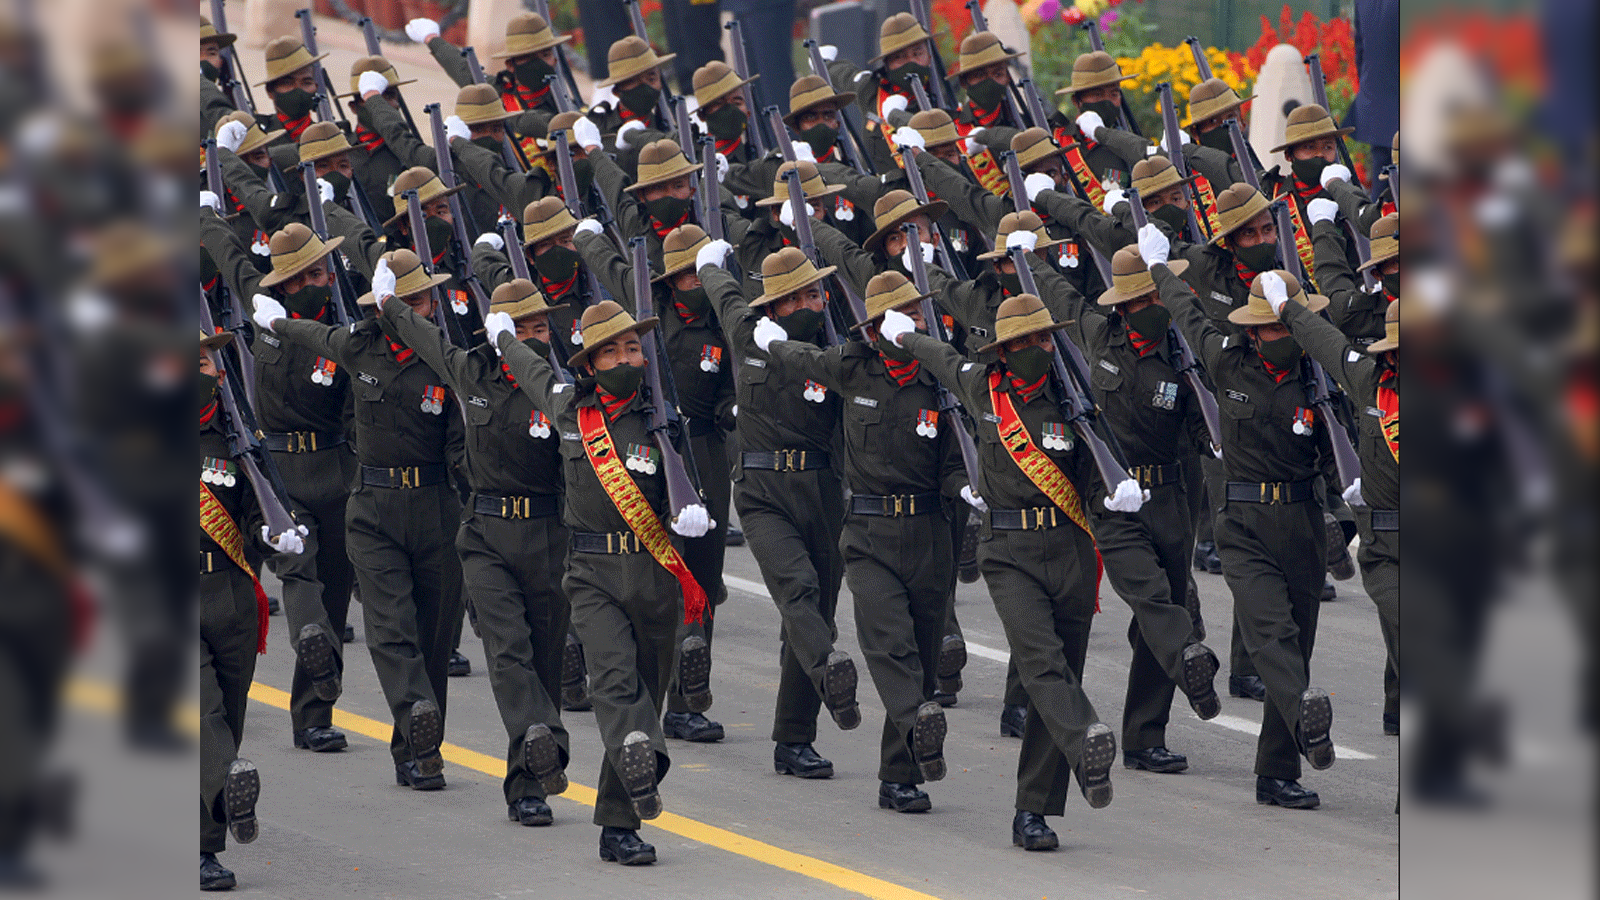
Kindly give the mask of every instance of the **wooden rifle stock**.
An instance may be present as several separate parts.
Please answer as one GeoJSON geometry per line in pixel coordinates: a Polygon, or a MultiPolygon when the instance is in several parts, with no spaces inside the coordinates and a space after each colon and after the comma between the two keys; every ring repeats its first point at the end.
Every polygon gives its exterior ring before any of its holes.
{"type": "MultiPolygon", "coordinates": [[[[764,156],[769,148],[763,130],[762,124],[754,114],[757,108],[750,85],[746,83],[741,86],[740,90],[745,102],[745,108],[753,113],[747,119],[747,134],[757,157],[764,156]]],[[[733,17],[723,27],[729,32],[733,58],[734,69],[741,81],[749,82],[750,70],[741,25],[737,17],[733,17]]]]}
{"type": "Polygon", "coordinates": [[[315,36],[316,29],[312,19],[312,9],[303,7],[295,12],[295,16],[299,21],[303,44],[313,58],[311,65],[318,90],[316,98],[318,114],[321,121],[328,122],[335,122],[335,111],[338,110],[338,118],[342,120],[345,133],[350,133],[349,124],[342,111],[333,102],[336,92],[330,79],[320,61],[316,59],[318,55],[318,47],[315,36]]]}
{"type": "MultiPolygon", "coordinates": [[[[650,394],[649,429],[662,456],[671,519],[675,519],[686,506],[703,503],[692,463],[688,442],[684,441],[684,454],[679,451],[673,439],[682,434],[681,420],[663,384],[671,377],[660,329],[641,336],[645,365],[645,382],[650,394]]],[[[654,316],[646,240],[642,235],[630,239],[632,274],[637,322],[654,316]]]]}

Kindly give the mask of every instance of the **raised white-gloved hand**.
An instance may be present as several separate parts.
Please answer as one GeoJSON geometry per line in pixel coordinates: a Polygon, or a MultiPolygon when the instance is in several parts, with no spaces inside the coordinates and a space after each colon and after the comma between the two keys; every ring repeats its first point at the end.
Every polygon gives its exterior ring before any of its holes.
{"type": "Polygon", "coordinates": [[[235,153],[246,138],[248,130],[244,123],[236,121],[229,121],[218,128],[216,134],[216,141],[218,146],[235,153]]]}
{"type": "Polygon", "coordinates": [[[964,147],[966,155],[970,156],[982,149],[984,145],[978,140],[979,135],[985,130],[983,127],[977,127],[971,130],[964,140],[964,147]]]}
{"type": "Polygon", "coordinates": [[[794,155],[796,161],[805,161],[816,163],[816,157],[813,149],[808,142],[801,141],[793,143],[792,147],[794,155]]]}
{"type": "Polygon", "coordinates": [[[1324,167],[1320,176],[1320,184],[1325,189],[1334,181],[1351,181],[1351,170],[1342,164],[1335,163],[1324,167]]]}
{"type": "Polygon", "coordinates": [[[915,322],[910,316],[895,309],[889,309],[884,315],[878,329],[881,336],[897,346],[901,346],[901,341],[904,335],[915,331],[915,322]]]}
{"type": "Polygon", "coordinates": [[[707,266],[723,267],[727,255],[733,248],[727,240],[717,239],[711,241],[697,252],[695,264],[697,271],[707,266]]]}
{"type": "Polygon", "coordinates": [[[407,22],[404,28],[407,37],[419,44],[427,44],[432,38],[440,36],[441,30],[438,22],[429,18],[414,18],[407,22]]]}
{"type": "Polygon", "coordinates": [[[316,182],[318,189],[321,202],[328,203],[334,201],[334,189],[331,183],[322,178],[317,178],[316,182]]]}
{"type": "Polygon", "coordinates": [[[581,117],[574,122],[571,129],[571,136],[574,143],[587,152],[601,146],[601,139],[598,127],[594,122],[586,117],[581,117]]]}
{"type": "Polygon", "coordinates": [[[371,280],[371,286],[374,297],[380,307],[387,298],[394,296],[397,278],[390,268],[387,259],[380,259],[374,270],[374,274],[371,280]]]}
{"type": "Polygon", "coordinates": [[[1047,174],[1040,172],[1028,174],[1024,180],[1024,186],[1025,194],[1030,202],[1034,202],[1043,191],[1056,189],[1056,183],[1054,178],[1047,174]]]}
{"type": "Polygon", "coordinates": [[[499,234],[495,232],[487,232],[478,236],[473,245],[486,245],[497,251],[503,251],[505,246],[503,237],[499,234]]]}
{"type": "Polygon", "coordinates": [[[470,141],[472,137],[470,129],[458,115],[452,115],[446,118],[444,122],[447,140],[461,139],[470,141]]]}
{"type": "MultiPolygon", "coordinates": [[[[1170,159],[1171,149],[1166,135],[1164,135],[1159,145],[1160,149],[1166,153],[1170,159]]],[[[1190,144],[1192,141],[1187,132],[1179,130],[1180,142],[1180,147],[1185,144],[1190,144]]]]}
{"type": "Polygon", "coordinates": [[[1132,479],[1127,479],[1120,482],[1113,493],[1104,498],[1104,504],[1108,510],[1117,512],[1132,513],[1138,512],[1149,496],[1149,491],[1141,489],[1136,481],[1132,479]]]}
{"type": "Polygon", "coordinates": [[[384,75],[375,71],[365,71],[358,78],[358,93],[365,99],[370,94],[382,94],[390,84],[384,75]]]}
{"type": "Polygon", "coordinates": [[[1414,267],[1406,273],[1406,294],[1408,301],[1413,300],[1417,301],[1421,307],[1436,315],[1445,311],[1453,305],[1455,285],[1451,271],[1443,266],[1431,265],[1414,267]]]}
{"type": "MultiPolygon", "coordinates": [[[[901,260],[907,272],[913,271],[915,257],[912,254],[909,241],[901,255],[901,260]]],[[[932,265],[934,255],[933,247],[930,243],[920,242],[922,259],[925,265],[932,265]]]]}
{"type": "Polygon", "coordinates": [[[1008,251],[1019,248],[1028,251],[1032,251],[1037,247],[1038,236],[1030,230],[1018,229],[1008,234],[1005,243],[1005,249],[1008,251]]]}
{"type": "Polygon", "coordinates": [[[1286,283],[1275,271],[1268,271],[1261,274],[1260,278],[1263,295],[1267,301],[1274,315],[1281,317],[1283,307],[1289,300],[1286,283]]]}
{"type": "Polygon", "coordinates": [[[575,234],[602,234],[603,228],[599,222],[592,217],[587,217],[579,221],[575,229],[575,234]]]}
{"type": "Polygon", "coordinates": [[[825,61],[829,62],[836,61],[838,50],[837,46],[830,44],[824,44],[819,49],[819,54],[825,61]]]}
{"type": "Polygon", "coordinates": [[[261,529],[262,540],[278,553],[301,554],[304,550],[304,542],[303,537],[308,531],[307,527],[302,525],[285,531],[275,537],[269,535],[268,526],[263,525],[261,529]]]}
{"type": "Polygon", "coordinates": [[[1344,501],[1351,506],[1365,506],[1366,503],[1362,494],[1362,479],[1358,476],[1352,483],[1342,494],[1344,501]]]}
{"type": "Polygon", "coordinates": [[[926,146],[925,139],[917,130],[909,126],[902,126],[893,133],[893,141],[897,148],[912,147],[919,151],[924,150],[926,146]]]}
{"type": "Polygon", "coordinates": [[[790,200],[779,204],[778,213],[779,222],[786,227],[793,228],[795,223],[793,204],[790,200]]]}
{"type": "Polygon", "coordinates": [[[1127,198],[1126,191],[1120,188],[1113,188],[1105,192],[1105,197],[1102,204],[1103,211],[1108,215],[1111,215],[1114,208],[1121,203],[1127,202],[1127,198]]]}
{"type": "Polygon", "coordinates": [[[515,322],[507,312],[492,312],[484,320],[487,340],[498,354],[502,352],[499,339],[501,334],[515,334],[515,322]]]}
{"type": "Polygon", "coordinates": [[[1090,138],[1094,138],[1099,128],[1104,127],[1104,122],[1099,113],[1092,111],[1082,112],[1074,121],[1081,133],[1090,138]]]}
{"type": "Polygon", "coordinates": [[[619,150],[633,149],[633,145],[629,143],[628,136],[634,132],[641,132],[645,130],[645,126],[643,122],[636,120],[624,123],[616,132],[615,144],[619,150]]]}
{"type": "Polygon", "coordinates": [[[221,199],[217,194],[208,190],[203,190],[199,192],[199,205],[202,209],[208,207],[214,210],[218,215],[222,215],[221,199]]]}
{"type": "Polygon", "coordinates": [[[884,121],[888,121],[891,113],[898,111],[905,111],[908,109],[909,101],[905,95],[899,94],[892,94],[881,103],[880,112],[884,121]]]}
{"type": "Polygon", "coordinates": [[[671,526],[673,531],[682,536],[689,538],[696,538],[703,537],[716,524],[710,518],[706,508],[700,504],[692,504],[684,507],[672,521],[671,526]]]}
{"type": "Polygon", "coordinates": [[[720,152],[716,152],[715,156],[718,184],[723,183],[730,168],[730,164],[726,155],[720,152]]]}
{"type": "Polygon", "coordinates": [[[1170,241],[1153,222],[1148,222],[1138,231],[1138,246],[1140,255],[1147,266],[1168,262],[1171,246],[1170,241]]]}
{"type": "Polygon", "coordinates": [[[975,493],[970,485],[965,485],[960,491],[960,497],[971,506],[975,509],[981,512],[987,512],[988,508],[986,503],[981,496],[975,493]]]}
{"type": "Polygon", "coordinates": [[[1321,196],[1308,202],[1306,208],[1307,217],[1312,224],[1320,222],[1332,222],[1335,218],[1339,211],[1338,204],[1332,200],[1321,196]]]}
{"type": "Polygon", "coordinates": [[[1518,204],[1512,195],[1504,192],[1491,192],[1484,195],[1474,206],[1475,217],[1479,224],[1487,228],[1498,229],[1506,228],[1514,221],[1518,213],[1518,204]]]}
{"type": "Polygon", "coordinates": [[[288,314],[284,306],[277,300],[267,295],[258,293],[253,296],[252,301],[254,307],[253,320],[262,327],[270,331],[274,330],[273,325],[276,321],[286,319],[288,314]]]}
{"type": "Polygon", "coordinates": [[[758,347],[764,351],[768,351],[771,344],[775,341],[785,341],[789,339],[787,331],[769,317],[763,317],[757,323],[753,332],[753,338],[758,347]]]}
{"type": "Polygon", "coordinates": [[[74,295],[67,308],[68,317],[75,328],[84,333],[94,333],[114,323],[117,318],[116,311],[104,296],[94,291],[84,290],[74,295]]]}

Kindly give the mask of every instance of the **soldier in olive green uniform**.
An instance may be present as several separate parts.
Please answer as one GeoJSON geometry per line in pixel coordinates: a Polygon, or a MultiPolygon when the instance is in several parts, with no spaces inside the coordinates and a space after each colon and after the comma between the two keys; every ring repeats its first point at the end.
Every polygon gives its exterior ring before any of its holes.
{"type": "Polygon", "coordinates": [[[1319,198],[1308,203],[1308,215],[1313,220],[1312,229],[1317,282],[1329,298],[1328,319],[1357,346],[1364,346],[1384,338],[1386,312],[1398,296],[1400,272],[1399,247],[1399,217],[1397,213],[1383,217],[1371,227],[1369,260],[1354,270],[1348,264],[1345,234],[1336,221],[1320,217],[1319,198]],[[1375,283],[1370,290],[1363,283],[1363,272],[1372,268],[1375,283]]]}
{"type": "MultiPolygon", "coordinates": [[[[504,50],[491,55],[490,59],[506,61],[506,68],[495,74],[490,83],[497,92],[503,108],[518,113],[509,124],[516,134],[525,139],[524,148],[531,150],[531,138],[545,134],[547,122],[558,113],[559,107],[546,77],[557,73],[561,45],[572,41],[571,35],[557,35],[541,15],[533,12],[521,12],[511,17],[506,24],[504,50]]],[[[411,39],[425,46],[447,75],[461,88],[473,84],[473,74],[460,48],[441,38],[439,23],[431,19],[419,18],[407,22],[406,31],[411,39]]],[[[568,86],[563,85],[555,89],[566,91],[568,86]]]]}
{"type": "Polygon", "coordinates": [[[759,216],[749,223],[737,222],[729,230],[728,239],[735,245],[738,263],[745,276],[741,286],[747,294],[756,295],[761,287],[758,275],[763,259],[781,249],[798,244],[786,179],[789,170],[800,172],[802,194],[813,218],[812,229],[816,234],[824,225],[853,245],[872,233],[873,223],[856,211],[877,199],[880,185],[877,179],[846,170],[839,182],[831,184],[820,175],[822,167],[807,161],[783,162],[775,172],[768,196],[754,202],[759,216]]]}
{"type": "MultiPolygon", "coordinates": [[[[374,68],[381,57],[367,57],[356,62],[352,69],[352,88],[359,101],[358,112],[366,127],[355,132],[369,158],[364,169],[357,159],[357,169],[370,197],[389,196],[389,186],[405,169],[421,167],[435,172],[438,168],[438,149],[427,144],[403,117],[398,106],[397,76],[392,69],[374,68]]],[[[503,110],[493,89],[487,85],[473,85],[458,91],[451,119],[465,120],[470,132],[494,131],[489,138],[498,156],[504,120],[514,115],[503,110]]],[[[453,160],[459,186],[465,186],[461,207],[470,225],[485,226],[494,222],[500,211],[500,200],[485,189],[486,184],[458,159],[453,160]]],[[[418,127],[429,128],[426,119],[418,127]]],[[[449,126],[459,128],[455,121],[449,121],[449,126]]],[[[443,245],[434,243],[436,253],[443,245]]]]}

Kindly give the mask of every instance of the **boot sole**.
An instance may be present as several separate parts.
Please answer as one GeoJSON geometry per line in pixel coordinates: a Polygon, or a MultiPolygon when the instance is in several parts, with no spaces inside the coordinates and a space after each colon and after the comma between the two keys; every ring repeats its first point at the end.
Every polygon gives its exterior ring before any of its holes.
{"type": "Polygon", "coordinates": [[[1324,691],[1314,688],[1306,690],[1300,701],[1300,729],[1304,745],[1304,754],[1314,769],[1328,769],[1335,761],[1335,750],[1330,736],[1330,732],[1333,715],[1330,696],[1324,691]]]}
{"type": "Polygon", "coordinates": [[[328,753],[342,751],[348,748],[348,739],[342,735],[326,743],[314,746],[307,740],[297,735],[293,740],[294,747],[298,749],[306,749],[318,753],[328,753]]]}
{"type": "Polygon", "coordinates": [[[824,685],[824,703],[841,730],[850,730],[859,726],[861,718],[856,698],[858,677],[854,662],[844,651],[835,650],[829,655],[823,679],[824,685]]]}
{"type": "Polygon", "coordinates": [[[1171,774],[1186,771],[1189,767],[1187,761],[1175,762],[1162,765],[1154,765],[1137,758],[1124,756],[1124,768],[1132,770],[1141,770],[1159,774],[1171,774]]]}
{"type": "Polygon", "coordinates": [[[628,734],[618,756],[617,771],[637,814],[642,819],[654,819],[662,813],[663,809],[657,786],[657,766],[655,754],[645,733],[637,731],[628,734]]]}
{"type": "Polygon", "coordinates": [[[629,866],[652,864],[656,861],[656,856],[653,850],[641,852],[626,858],[621,858],[611,850],[603,846],[599,849],[599,857],[602,861],[613,862],[629,866]]]}
{"type": "Polygon", "coordinates": [[[333,641],[320,625],[313,623],[305,625],[301,630],[296,644],[297,652],[297,662],[300,668],[312,682],[312,690],[319,699],[328,702],[335,702],[343,692],[337,666],[337,656],[333,641]]]}
{"type": "Polygon", "coordinates": [[[508,806],[508,820],[515,822],[524,827],[541,827],[553,824],[553,814],[548,812],[543,813],[524,819],[514,807],[508,806]]]}
{"type": "Polygon", "coordinates": [[[559,795],[568,788],[568,780],[561,763],[559,744],[548,726],[538,722],[526,729],[523,747],[523,760],[525,767],[541,785],[548,795],[559,795]]]}
{"type": "Polygon", "coordinates": [[[1053,833],[1047,836],[1024,837],[1013,832],[1013,845],[1021,847],[1026,851],[1036,851],[1053,850],[1059,848],[1059,837],[1053,833]]]}
{"type": "Polygon", "coordinates": [[[1115,735],[1109,727],[1101,722],[1090,727],[1085,737],[1082,751],[1080,785],[1086,800],[1091,808],[1100,809],[1110,805],[1113,795],[1109,772],[1117,754],[1115,735]]]}
{"type": "Polygon", "coordinates": [[[682,642],[679,657],[679,682],[685,703],[691,712],[702,713],[711,707],[713,699],[710,686],[711,655],[706,641],[697,635],[691,635],[682,642]]]}
{"type": "Polygon", "coordinates": [[[950,635],[943,639],[937,661],[937,676],[941,681],[953,680],[956,687],[949,692],[954,693],[960,691],[960,675],[968,661],[968,653],[963,639],[958,636],[950,635]]]}
{"type": "Polygon", "coordinates": [[[1328,564],[1328,570],[1335,580],[1344,581],[1353,578],[1356,573],[1356,567],[1348,549],[1348,543],[1345,539],[1343,530],[1338,520],[1325,513],[1325,520],[1328,545],[1333,555],[1328,564]]]}
{"type": "Polygon", "coordinates": [[[408,732],[408,741],[418,768],[418,775],[424,778],[431,778],[442,774],[443,761],[439,749],[442,742],[443,730],[442,717],[435,703],[428,700],[421,700],[414,703],[411,710],[408,732]]]}
{"type": "Polygon", "coordinates": [[[581,644],[571,639],[570,634],[563,651],[562,688],[562,708],[571,711],[587,711],[593,708],[588,696],[586,667],[581,644]]]}
{"type": "Polygon", "coordinates": [[[834,770],[831,765],[809,770],[803,770],[782,762],[774,761],[774,767],[776,774],[787,775],[804,779],[824,779],[831,778],[834,774],[834,770]]]}
{"type": "Polygon", "coordinates": [[[1183,667],[1183,689],[1198,717],[1204,721],[1217,717],[1221,710],[1220,700],[1215,690],[1214,681],[1220,665],[1216,655],[1202,644],[1196,643],[1185,648],[1182,659],[1183,667]]]}
{"type": "Polygon", "coordinates": [[[936,702],[928,701],[919,706],[912,734],[912,750],[923,779],[930,782],[942,780],[948,774],[943,754],[943,746],[947,731],[947,721],[942,707],[936,702]]]}
{"type": "Polygon", "coordinates": [[[1190,578],[1186,593],[1185,606],[1190,616],[1195,637],[1197,641],[1204,641],[1207,636],[1207,631],[1201,610],[1199,596],[1195,585],[1190,578]]]}
{"type": "Polygon", "coordinates": [[[244,844],[252,842],[258,837],[258,824],[255,814],[255,808],[260,792],[260,781],[258,769],[250,760],[236,759],[230,766],[224,785],[224,804],[228,822],[228,828],[237,843],[244,844]]]}

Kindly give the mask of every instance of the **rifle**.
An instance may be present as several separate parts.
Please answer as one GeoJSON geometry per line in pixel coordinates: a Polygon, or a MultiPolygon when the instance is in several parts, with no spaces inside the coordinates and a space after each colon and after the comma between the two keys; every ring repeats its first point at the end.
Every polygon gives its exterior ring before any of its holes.
{"type": "MultiPolygon", "coordinates": [[[[1235,160],[1244,172],[1246,181],[1259,190],[1259,173],[1263,168],[1253,149],[1243,137],[1242,128],[1237,125],[1237,119],[1230,118],[1229,122],[1236,123],[1229,126],[1235,160]]],[[[1203,46],[1198,37],[1192,35],[1185,38],[1185,43],[1189,46],[1202,82],[1214,77],[1203,46]]],[[[1181,138],[1175,138],[1181,143],[1181,138]]]]}
{"type": "MultiPolygon", "coordinates": [[[[1171,348],[1175,361],[1174,370],[1187,381],[1200,407],[1214,454],[1220,458],[1223,446],[1218,405],[1214,396],[1201,379],[1202,371],[1189,343],[1177,327],[1169,324],[1168,334],[1171,348]]],[[[1141,230],[1148,221],[1136,188],[1127,189],[1136,230],[1141,230]]]]}
{"type": "MultiPolygon", "coordinates": [[[[554,48],[557,61],[557,68],[560,75],[565,82],[565,88],[571,91],[567,96],[565,90],[554,90],[560,112],[577,107],[581,102],[581,95],[562,45],[558,45],[554,48]],[[568,101],[566,106],[560,105],[563,100],[568,101]]],[[[554,27],[554,20],[551,13],[548,0],[534,0],[535,10],[553,31],[554,27]]]]}
{"type": "MultiPolygon", "coordinates": [[[[790,169],[785,175],[790,206],[794,219],[794,227],[799,247],[815,267],[820,261],[811,226],[811,210],[804,196],[798,169],[790,169]]],[[[865,320],[865,304],[847,279],[836,272],[831,278],[834,284],[843,295],[858,321],[865,320]]],[[[832,347],[844,342],[834,321],[834,305],[829,302],[824,318],[824,324],[827,344],[832,347]]]]}
{"type": "MultiPolygon", "coordinates": [[[[645,360],[645,380],[650,396],[649,428],[661,453],[667,490],[670,519],[675,519],[686,506],[703,503],[689,443],[685,441],[682,455],[673,440],[683,435],[682,422],[674,403],[663,384],[670,386],[671,374],[660,330],[656,329],[640,336],[645,360]]],[[[630,239],[632,274],[637,322],[653,317],[653,304],[646,239],[641,235],[630,239]]]]}
{"type": "MultiPolygon", "coordinates": [[[[248,346],[246,321],[247,317],[240,304],[240,300],[228,287],[224,280],[219,279],[219,287],[226,301],[227,322],[224,323],[227,330],[233,332],[240,356],[241,376],[245,379],[244,386],[249,400],[253,406],[255,386],[253,355],[248,346]]],[[[207,189],[223,200],[228,196],[222,180],[215,139],[207,137],[205,141],[207,189]]]]}
{"type": "MultiPolygon", "coordinates": [[[[1201,222],[1196,213],[1198,200],[1189,182],[1190,170],[1188,162],[1182,151],[1182,143],[1174,101],[1171,82],[1165,80],[1157,85],[1162,115],[1163,127],[1170,148],[1168,155],[1181,180],[1185,194],[1189,198],[1188,221],[1188,236],[1191,243],[1203,244],[1209,240],[1209,235],[1202,229],[1201,222]]],[[[1135,201],[1136,223],[1143,217],[1143,209],[1135,201]]]]}
{"type": "Polygon", "coordinates": [[[725,225],[720,206],[720,193],[717,175],[718,169],[714,139],[710,135],[701,137],[701,169],[698,200],[702,207],[697,212],[697,217],[711,240],[722,240],[725,236],[725,225]]]}
{"type": "Polygon", "coordinates": [[[943,62],[937,42],[933,37],[932,17],[926,0],[910,0],[909,4],[911,12],[928,35],[928,43],[934,70],[930,82],[933,88],[933,94],[940,107],[946,109],[955,109],[954,92],[946,80],[948,69],[943,62]]]}
{"type": "MultiPolygon", "coordinates": [[[[351,305],[357,296],[339,253],[333,252],[328,255],[334,276],[332,287],[334,312],[339,325],[347,327],[362,317],[359,310],[352,311],[351,305]]],[[[314,234],[322,241],[329,240],[329,231],[317,184],[314,161],[299,162],[299,167],[308,202],[309,224],[314,234]]]]}
{"type": "MultiPolygon", "coordinates": [[[[362,17],[358,24],[362,29],[368,56],[382,56],[379,40],[373,20],[369,17],[362,17]]],[[[396,90],[400,110],[407,124],[414,133],[420,133],[403,95],[396,85],[396,90]]]]}
{"type": "MultiPolygon", "coordinates": [[[[631,27],[633,34],[648,45],[650,41],[642,10],[640,0],[622,0],[623,4],[628,7],[631,27]]],[[[658,94],[658,112],[664,125],[673,121],[671,102],[674,97],[667,83],[667,78],[663,74],[658,94]]]]}
{"type": "MultiPolygon", "coordinates": [[[[1121,126],[1123,130],[1142,136],[1129,101],[1125,95],[1120,95],[1121,115],[1121,126]]],[[[1104,52],[1104,45],[1097,18],[1089,17],[1080,26],[1087,34],[1093,51],[1104,52]]]]}
{"type": "MultiPolygon", "coordinates": [[[[557,173],[565,205],[574,218],[583,219],[587,214],[580,198],[571,157],[571,147],[565,130],[557,130],[547,137],[556,152],[557,173]]],[[[600,283],[596,274],[585,264],[587,291],[587,304],[591,304],[608,295],[600,283]]],[[[621,246],[620,234],[602,199],[600,204],[605,213],[605,225],[611,238],[621,246]]]]}
{"type": "Polygon", "coordinates": [[[687,155],[696,142],[690,120],[687,96],[675,98],[671,105],[674,111],[674,128],[677,133],[678,142],[682,151],[687,155]]]}
{"type": "MultiPolygon", "coordinates": [[[[247,80],[243,76],[242,67],[238,61],[232,44],[219,48],[224,61],[223,77],[224,87],[231,95],[235,108],[255,114],[255,104],[247,80]]],[[[225,11],[225,0],[210,0],[211,21],[218,33],[227,33],[227,27],[225,11]]]]}
{"type": "Polygon", "coordinates": [[[766,106],[765,114],[772,128],[777,146],[784,160],[792,162],[795,158],[792,141],[778,106],[766,106]]]}
{"type": "MultiPolygon", "coordinates": [[[[469,213],[459,194],[452,194],[448,198],[452,219],[456,258],[460,272],[458,280],[464,284],[473,297],[481,318],[487,317],[490,305],[486,290],[472,269],[470,257],[472,239],[467,230],[469,213]]],[[[446,189],[455,187],[457,181],[439,104],[425,106],[425,112],[429,117],[440,178],[446,189]]],[[[478,231],[476,224],[472,223],[472,231],[478,231]]]]}
{"type": "MultiPolygon", "coordinates": [[[[868,154],[863,152],[863,144],[855,117],[860,115],[859,109],[853,104],[847,104],[838,110],[843,128],[840,133],[840,143],[850,165],[860,173],[873,175],[877,174],[868,154]]],[[[820,44],[812,38],[804,40],[804,46],[808,51],[810,63],[814,74],[821,78],[831,86],[831,80],[826,67],[826,60],[822,57],[820,44]]]]}
{"type": "MultiPolygon", "coordinates": [[[[520,138],[508,125],[503,136],[501,150],[502,158],[508,168],[518,172],[528,172],[531,167],[521,147],[520,138]]],[[[487,78],[472,46],[461,48],[461,53],[465,61],[474,84],[487,84],[487,78]]]]}
{"type": "MultiPolygon", "coordinates": [[[[978,485],[981,469],[972,437],[962,423],[964,412],[958,399],[940,382],[936,380],[936,392],[940,409],[951,418],[963,463],[970,484],[978,485]]],[[[930,295],[927,272],[921,253],[920,231],[914,223],[902,223],[901,228],[911,249],[913,282],[919,294],[930,295]]],[[[920,302],[920,310],[931,336],[947,344],[951,338],[944,330],[943,320],[937,316],[931,297],[925,295],[920,302]]],[[[865,321],[865,308],[860,320],[865,321]]]]}
{"type": "MultiPolygon", "coordinates": [[[[1015,211],[1022,212],[1031,209],[1023,186],[1024,182],[1019,163],[1014,151],[1006,150],[1001,155],[1000,161],[1005,168],[1012,185],[1011,194],[1015,211]]],[[[1085,240],[1081,244],[1087,248],[1105,285],[1109,286],[1114,282],[1110,262],[1092,242],[1085,240]]],[[[1068,167],[1067,172],[1082,193],[1082,189],[1068,167]]]]}
{"type": "MultiPolygon", "coordinates": [[[[430,275],[435,274],[434,259],[426,229],[419,194],[413,189],[403,192],[402,197],[407,205],[408,222],[415,250],[426,273],[430,275]]],[[[436,286],[428,289],[433,301],[434,324],[448,335],[453,343],[463,347],[468,346],[452,316],[446,316],[443,310],[444,306],[436,286]]]]}
{"type": "MultiPolygon", "coordinates": [[[[501,218],[498,223],[500,233],[508,249],[507,254],[514,277],[532,283],[531,273],[517,233],[515,220],[507,216],[501,218]]],[[[549,342],[548,361],[557,379],[564,383],[572,383],[573,379],[570,373],[562,367],[561,362],[555,351],[555,341],[549,342]]]]}
{"type": "MultiPolygon", "coordinates": [[[[738,18],[733,17],[723,27],[729,32],[733,59],[733,67],[740,80],[748,82],[751,76],[747,56],[747,52],[742,33],[742,27],[738,18]]],[[[765,156],[769,146],[762,129],[762,124],[754,114],[757,109],[750,86],[747,82],[740,88],[745,104],[745,108],[751,112],[747,124],[747,133],[757,157],[765,156]]]]}
{"type": "MultiPolygon", "coordinates": [[[[1318,53],[1313,52],[1302,59],[1308,68],[1313,91],[1314,101],[1331,115],[1331,108],[1328,102],[1325,79],[1318,53]]],[[[1355,247],[1359,258],[1363,263],[1370,259],[1370,241],[1351,221],[1340,217],[1344,229],[1355,247]]],[[[1342,163],[1351,171],[1351,178],[1359,178],[1343,135],[1336,133],[1335,138],[1342,163]]],[[[1362,271],[1365,286],[1370,290],[1376,282],[1375,273],[1370,268],[1362,271]]]]}
{"type": "Polygon", "coordinates": [[[299,20],[303,44],[314,60],[311,64],[315,81],[318,86],[316,98],[319,120],[326,122],[335,122],[335,110],[346,134],[351,133],[351,127],[341,108],[331,101],[337,94],[329,76],[317,58],[318,50],[311,8],[303,8],[295,11],[295,17],[299,20]]]}
{"type": "MultiPolygon", "coordinates": [[[[946,269],[959,281],[969,280],[964,266],[956,255],[948,238],[938,226],[937,222],[931,222],[930,226],[936,238],[936,247],[943,257],[946,269]]],[[[920,172],[913,158],[913,148],[907,147],[900,150],[911,193],[920,206],[929,204],[929,196],[920,172]]],[[[992,248],[988,236],[976,229],[987,250],[992,248]]],[[[920,248],[916,255],[920,265],[920,248]]]]}

